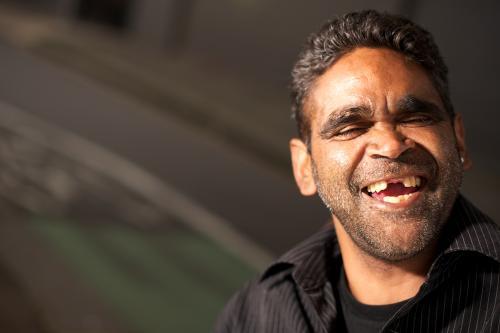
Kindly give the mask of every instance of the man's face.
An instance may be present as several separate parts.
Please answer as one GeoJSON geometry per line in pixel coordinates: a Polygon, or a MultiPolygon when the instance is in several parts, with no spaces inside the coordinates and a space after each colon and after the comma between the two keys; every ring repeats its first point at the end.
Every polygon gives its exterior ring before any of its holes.
{"type": "Polygon", "coordinates": [[[305,167],[310,169],[315,188],[336,219],[357,246],[372,256],[385,260],[394,261],[410,258],[420,252],[435,238],[449,214],[461,183],[463,169],[460,156],[464,150],[462,124],[459,118],[452,120],[446,113],[439,95],[423,69],[397,52],[386,49],[358,48],[342,57],[316,81],[306,102],[306,111],[311,120],[311,153],[305,167]]]}

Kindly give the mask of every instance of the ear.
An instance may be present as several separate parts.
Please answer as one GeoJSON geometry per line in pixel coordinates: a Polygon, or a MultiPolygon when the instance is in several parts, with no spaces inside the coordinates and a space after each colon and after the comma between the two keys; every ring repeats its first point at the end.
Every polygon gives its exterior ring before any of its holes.
{"type": "Polygon", "coordinates": [[[297,184],[302,195],[307,196],[314,195],[316,192],[316,187],[313,176],[312,169],[312,165],[311,156],[306,145],[302,140],[294,138],[295,139],[291,139],[289,144],[290,148],[293,171],[295,180],[297,184]]]}
{"type": "Polygon", "coordinates": [[[470,169],[472,165],[472,162],[466,148],[465,139],[465,130],[462,118],[460,114],[456,114],[454,118],[454,128],[457,146],[460,156],[463,160],[463,169],[466,170],[470,169]]]}

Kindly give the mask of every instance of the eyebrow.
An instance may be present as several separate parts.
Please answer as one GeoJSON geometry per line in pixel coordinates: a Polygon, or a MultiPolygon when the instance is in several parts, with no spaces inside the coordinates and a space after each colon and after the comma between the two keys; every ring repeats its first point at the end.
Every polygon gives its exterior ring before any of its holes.
{"type": "MultiPolygon", "coordinates": [[[[331,112],[324,124],[321,126],[319,134],[322,139],[328,139],[337,128],[369,119],[373,114],[373,110],[366,106],[351,106],[349,107],[343,107],[331,112]]],[[[395,116],[406,115],[414,113],[424,113],[432,115],[438,120],[444,120],[447,113],[434,103],[418,98],[413,95],[406,95],[398,101],[395,116]]]]}
{"type": "Polygon", "coordinates": [[[319,134],[322,139],[328,139],[334,130],[340,127],[361,121],[361,120],[366,119],[372,116],[373,112],[369,107],[363,106],[354,106],[350,107],[345,107],[335,110],[331,112],[327,119],[321,127],[319,134]]]}
{"type": "Polygon", "coordinates": [[[444,110],[437,105],[431,102],[423,100],[412,95],[407,95],[398,101],[397,106],[397,114],[419,113],[424,112],[433,115],[443,120],[446,113],[444,110]]]}

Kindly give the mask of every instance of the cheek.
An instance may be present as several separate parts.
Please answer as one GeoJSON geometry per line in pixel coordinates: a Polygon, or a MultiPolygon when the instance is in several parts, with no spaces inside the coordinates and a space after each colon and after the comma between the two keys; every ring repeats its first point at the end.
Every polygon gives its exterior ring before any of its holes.
{"type": "Polygon", "coordinates": [[[362,158],[362,150],[359,145],[349,144],[345,143],[332,143],[325,146],[320,153],[321,153],[322,164],[324,169],[329,171],[330,173],[335,172],[331,175],[337,179],[340,178],[349,177],[355,169],[360,159],[360,155],[362,158]]]}
{"type": "Polygon", "coordinates": [[[344,169],[348,168],[350,163],[352,160],[348,151],[343,149],[332,149],[328,155],[327,156],[327,160],[331,163],[339,167],[340,168],[344,169]]]}
{"type": "Polygon", "coordinates": [[[413,133],[408,133],[408,137],[413,139],[416,143],[425,149],[434,157],[438,164],[446,164],[454,157],[457,152],[455,137],[451,127],[449,126],[438,126],[430,128],[425,128],[418,130],[414,130],[413,133]]]}

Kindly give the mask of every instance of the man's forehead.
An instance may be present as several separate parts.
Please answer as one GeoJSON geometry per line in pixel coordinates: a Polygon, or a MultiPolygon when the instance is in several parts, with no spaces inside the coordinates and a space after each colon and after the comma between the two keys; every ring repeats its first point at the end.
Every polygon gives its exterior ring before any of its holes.
{"type": "Polygon", "coordinates": [[[359,108],[375,110],[377,103],[382,102],[392,103],[391,108],[396,107],[400,100],[410,95],[438,105],[444,109],[440,98],[426,71],[419,65],[409,60],[401,53],[384,48],[357,48],[339,59],[324,73],[315,81],[311,88],[306,104],[306,112],[311,120],[334,112],[354,108],[359,108]]]}

